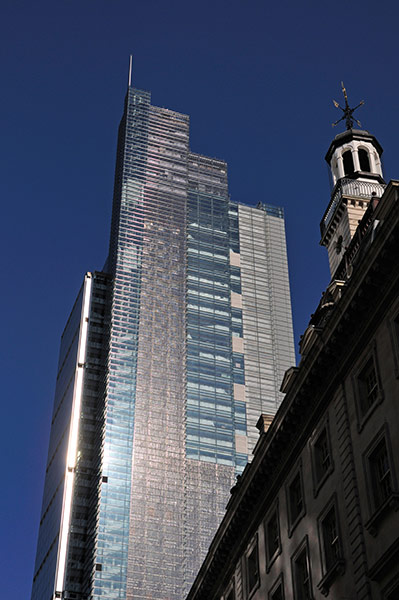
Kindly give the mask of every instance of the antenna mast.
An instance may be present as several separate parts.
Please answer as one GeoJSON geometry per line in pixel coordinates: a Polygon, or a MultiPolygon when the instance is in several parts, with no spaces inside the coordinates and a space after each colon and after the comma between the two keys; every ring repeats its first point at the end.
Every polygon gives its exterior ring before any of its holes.
{"type": "Polygon", "coordinates": [[[132,55],[130,55],[129,64],[128,82],[128,87],[131,87],[132,73],[132,55]]]}

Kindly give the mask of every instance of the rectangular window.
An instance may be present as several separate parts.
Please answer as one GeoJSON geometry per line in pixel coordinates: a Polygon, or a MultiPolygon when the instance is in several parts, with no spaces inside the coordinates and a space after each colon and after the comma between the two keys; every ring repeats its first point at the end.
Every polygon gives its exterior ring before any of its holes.
{"type": "Polygon", "coordinates": [[[281,585],[275,590],[270,598],[272,599],[270,600],[284,600],[283,589],[281,585]]]}
{"type": "Polygon", "coordinates": [[[386,424],[376,436],[367,449],[363,457],[366,474],[367,490],[370,512],[370,517],[365,524],[366,529],[374,536],[377,534],[380,522],[385,519],[390,511],[399,511],[399,496],[390,442],[388,425],[386,424]]]}
{"type": "Polygon", "coordinates": [[[282,573],[274,584],[268,594],[268,600],[285,600],[283,578],[282,573]]]}
{"type": "Polygon", "coordinates": [[[307,538],[306,538],[292,558],[292,570],[294,593],[294,600],[313,600],[309,560],[307,538]]]}
{"type": "Polygon", "coordinates": [[[389,498],[392,492],[392,485],[391,470],[387,447],[385,438],[383,438],[369,456],[368,458],[369,462],[373,497],[375,509],[377,508],[389,498]]]}
{"type": "Polygon", "coordinates": [[[328,424],[328,419],[326,419],[324,425],[313,435],[310,443],[310,447],[312,460],[312,465],[314,484],[314,496],[318,494],[319,490],[326,479],[333,469],[333,463],[328,424]]]}
{"type": "Polygon", "coordinates": [[[371,349],[365,359],[359,367],[357,373],[355,373],[352,379],[356,400],[358,416],[358,431],[361,432],[366,422],[371,416],[375,410],[383,400],[384,396],[381,380],[379,373],[378,365],[377,348],[375,341],[371,349]]]}
{"type": "Polygon", "coordinates": [[[301,483],[300,474],[298,473],[291,484],[289,488],[290,507],[291,517],[291,521],[295,521],[302,511],[303,509],[302,490],[301,483]]]}
{"type": "Polygon", "coordinates": [[[310,592],[310,588],[308,562],[307,554],[304,552],[302,552],[295,562],[295,596],[296,600],[307,600],[311,598],[310,592]]]}
{"type": "Polygon", "coordinates": [[[287,499],[289,518],[289,529],[290,527],[289,535],[291,535],[293,529],[305,512],[305,508],[303,492],[302,477],[300,468],[293,477],[287,488],[287,499]]]}
{"type": "Polygon", "coordinates": [[[326,427],[324,428],[317,439],[314,446],[315,457],[316,475],[318,480],[322,479],[324,475],[328,472],[331,466],[331,459],[329,446],[326,427]]]}
{"type": "Polygon", "coordinates": [[[341,556],[340,543],[338,532],[337,520],[335,506],[332,506],[321,522],[322,541],[324,553],[325,570],[329,571],[341,556]]]}
{"type": "Polygon", "coordinates": [[[390,312],[388,319],[389,331],[392,349],[392,355],[395,378],[399,378],[399,301],[398,299],[390,312]]]}
{"type": "Polygon", "coordinates": [[[259,584],[259,576],[258,555],[258,551],[257,538],[255,538],[255,541],[250,549],[247,553],[246,558],[247,589],[247,597],[249,598],[252,594],[259,584]]]}
{"type": "Polygon", "coordinates": [[[328,595],[332,583],[338,576],[343,574],[345,570],[345,563],[343,556],[339,527],[337,507],[337,502],[335,496],[327,505],[318,519],[319,539],[321,552],[323,577],[317,586],[323,595],[328,595]]]}
{"type": "Polygon", "coordinates": [[[272,562],[277,556],[281,549],[280,536],[279,521],[278,504],[274,509],[272,513],[269,517],[266,523],[265,529],[266,539],[266,550],[267,568],[269,569],[272,562]]]}
{"type": "Polygon", "coordinates": [[[366,365],[360,374],[358,379],[359,381],[359,387],[360,407],[362,415],[365,415],[377,400],[379,389],[377,375],[373,358],[371,358],[366,365]]]}

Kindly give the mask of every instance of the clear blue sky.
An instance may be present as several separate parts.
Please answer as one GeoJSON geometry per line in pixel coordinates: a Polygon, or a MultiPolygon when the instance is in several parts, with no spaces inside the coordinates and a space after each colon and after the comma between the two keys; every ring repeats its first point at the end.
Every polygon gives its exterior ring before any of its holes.
{"type": "Polygon", "coordinates": [[[385,179],[398,177],[398,61],[397,26],[399,11],[397,1],[314,1],[219,0],[195,2],[188,0],[51,0],[3,0],[0,14],[1,82],[0,196],[2,201],[2,351],[1,474],[1,600],[26,600],[30,595],[57,360],[59,338],[85,271],[101,268],[106,256],[109,232],[116,137],[127,81],[128,55],[134,53],[134,85],[152,91],[153,103],[191,115],[191,150],[228,160],[232,199],[253,204],[260,201],[284,206],[285,211],[296,343],[329,280],[325,248],[319,247],[319,222],[329,200],[330,188],[324,156],[332,138],[340,129],[333,130],[330,123],[341,116],[330,100],[341,100],[340,81],[344,79],[352,105],[364,98],[367,103],[357,113],[364,127],[375,133],[385,150],[385,179]]]}

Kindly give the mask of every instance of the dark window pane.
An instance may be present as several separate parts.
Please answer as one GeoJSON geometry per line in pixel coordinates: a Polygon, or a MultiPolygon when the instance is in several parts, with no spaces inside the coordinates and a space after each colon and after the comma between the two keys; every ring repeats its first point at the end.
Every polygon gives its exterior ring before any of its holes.
{"type": "Polygon", "coordinates": [[[361,171],[370,172],[370,165],[368,153],[365,149],[359,149],[358,153],[359,157],[360,169],[361,171]]]}
{"type": "Polygon", "coordinates": [[[390,465],[388,455],[386,443],[384,438],[378,445],[370,457],[370,462],[372,481],[374,500],[375,506],[376,508],[382,504],[392,493],[392,486],[390,465]]]}
{"type": "Polygon", "coordinates": [[[268,561],[272,558],[279,548],[280,542],[279,538],[279,534],[278,517],[277,512],[275,512],[270,519],[267,524],[267,549],[268,561]]]}
{"type": "Polygon", "coordinates": [[[373,358],[371,358],[366,365],[359,377],[359,385],[360,407],[362,415],[365,415],[378,398],[379,390],[377,375],[373,358]]]}
{"type": "Polygon", "coordinates": [[[337,524],[335,508],[332,507],[322,522],[322,530],[325,559],[326,572],[333,566],[340,556],[340,548],[337,524]]]}
{"type": "Polygon", "coordinates": [[[284,600],[284,596],[283,587],[281,583],[280,583],[277,588],[273,591],[271,597],[270,595],[270,600],[284,600]]]}
{"type": "Polygon", "coordinates": [[[310,578],[309,573],[307,553],[305,549],[298,557],[295,561],[294,566],[295,595],[295,600],[311,600],[312,597],[311,592],[310,578]]]}
{"type": "Polygon", "coordinates": [[[318,483],[329,469],[331,465],[331,460],[328,440],[327,431],[326,429],[323,429],[316,441],[314,447],[315,461],[316,479],[318,483]]]}
{"type": "Polygon", "coordinates": [[[354,165],[353,160],[352,153],[349,149],[347,151],[343,153],[343,162],[345,175],[352,175],[354,172],[354,165]]]}
{"type": "Polygon", "coordinates": [[[256,543],[253,549],[252,549],[247,558],[247,566],[248,588],[248,594],[254,589],[258,582],[258,551],[256,543]]]}
{"type": "Polygon", "coordinates": [[[303,501],[302,494],[301,477],[299,471],[289,487],[289,498],[290,514],[291,524],[296,521],[303,509],[303,501]]]}

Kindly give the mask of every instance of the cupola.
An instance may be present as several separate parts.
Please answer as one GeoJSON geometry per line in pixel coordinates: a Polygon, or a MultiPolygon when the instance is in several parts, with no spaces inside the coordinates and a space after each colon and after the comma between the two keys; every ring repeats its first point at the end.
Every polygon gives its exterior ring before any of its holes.
{"type": "Polygon", "coordinates": [[[381,146],[375,137],[367,131],[352,128],[337,135],[331,143],[325,158],[331,169],[332,177],[334,185],[342,178],[346,178],[383,183],[383,176],[381,162],[381,157],[383,150],[381,146]]]}
{"type": "Polygon", "coordinates": [[[346,131],[338,134],[331,143],[325,158],[331,170],[334,185],[329,204],[320,224],[321,234],[321,239],[320,243],[326,247],[328,251],[331,275],[333,276],[356,231],[358,224],[366,210],[371,199],[380,197],[385,189],[381,161],[381,157],[383,150],[377,139],[366,130],[353,128],[355,122],[361,128],[360,122],[353,117],[353,112],[364,103],[363,101],[353,109],[349,107],[346,91],[342,83],[345,103],[344,109],[334,100],[334,105],[342,110],[343,116],[334,125],[345,119],[346,125],[346,131]]]}

